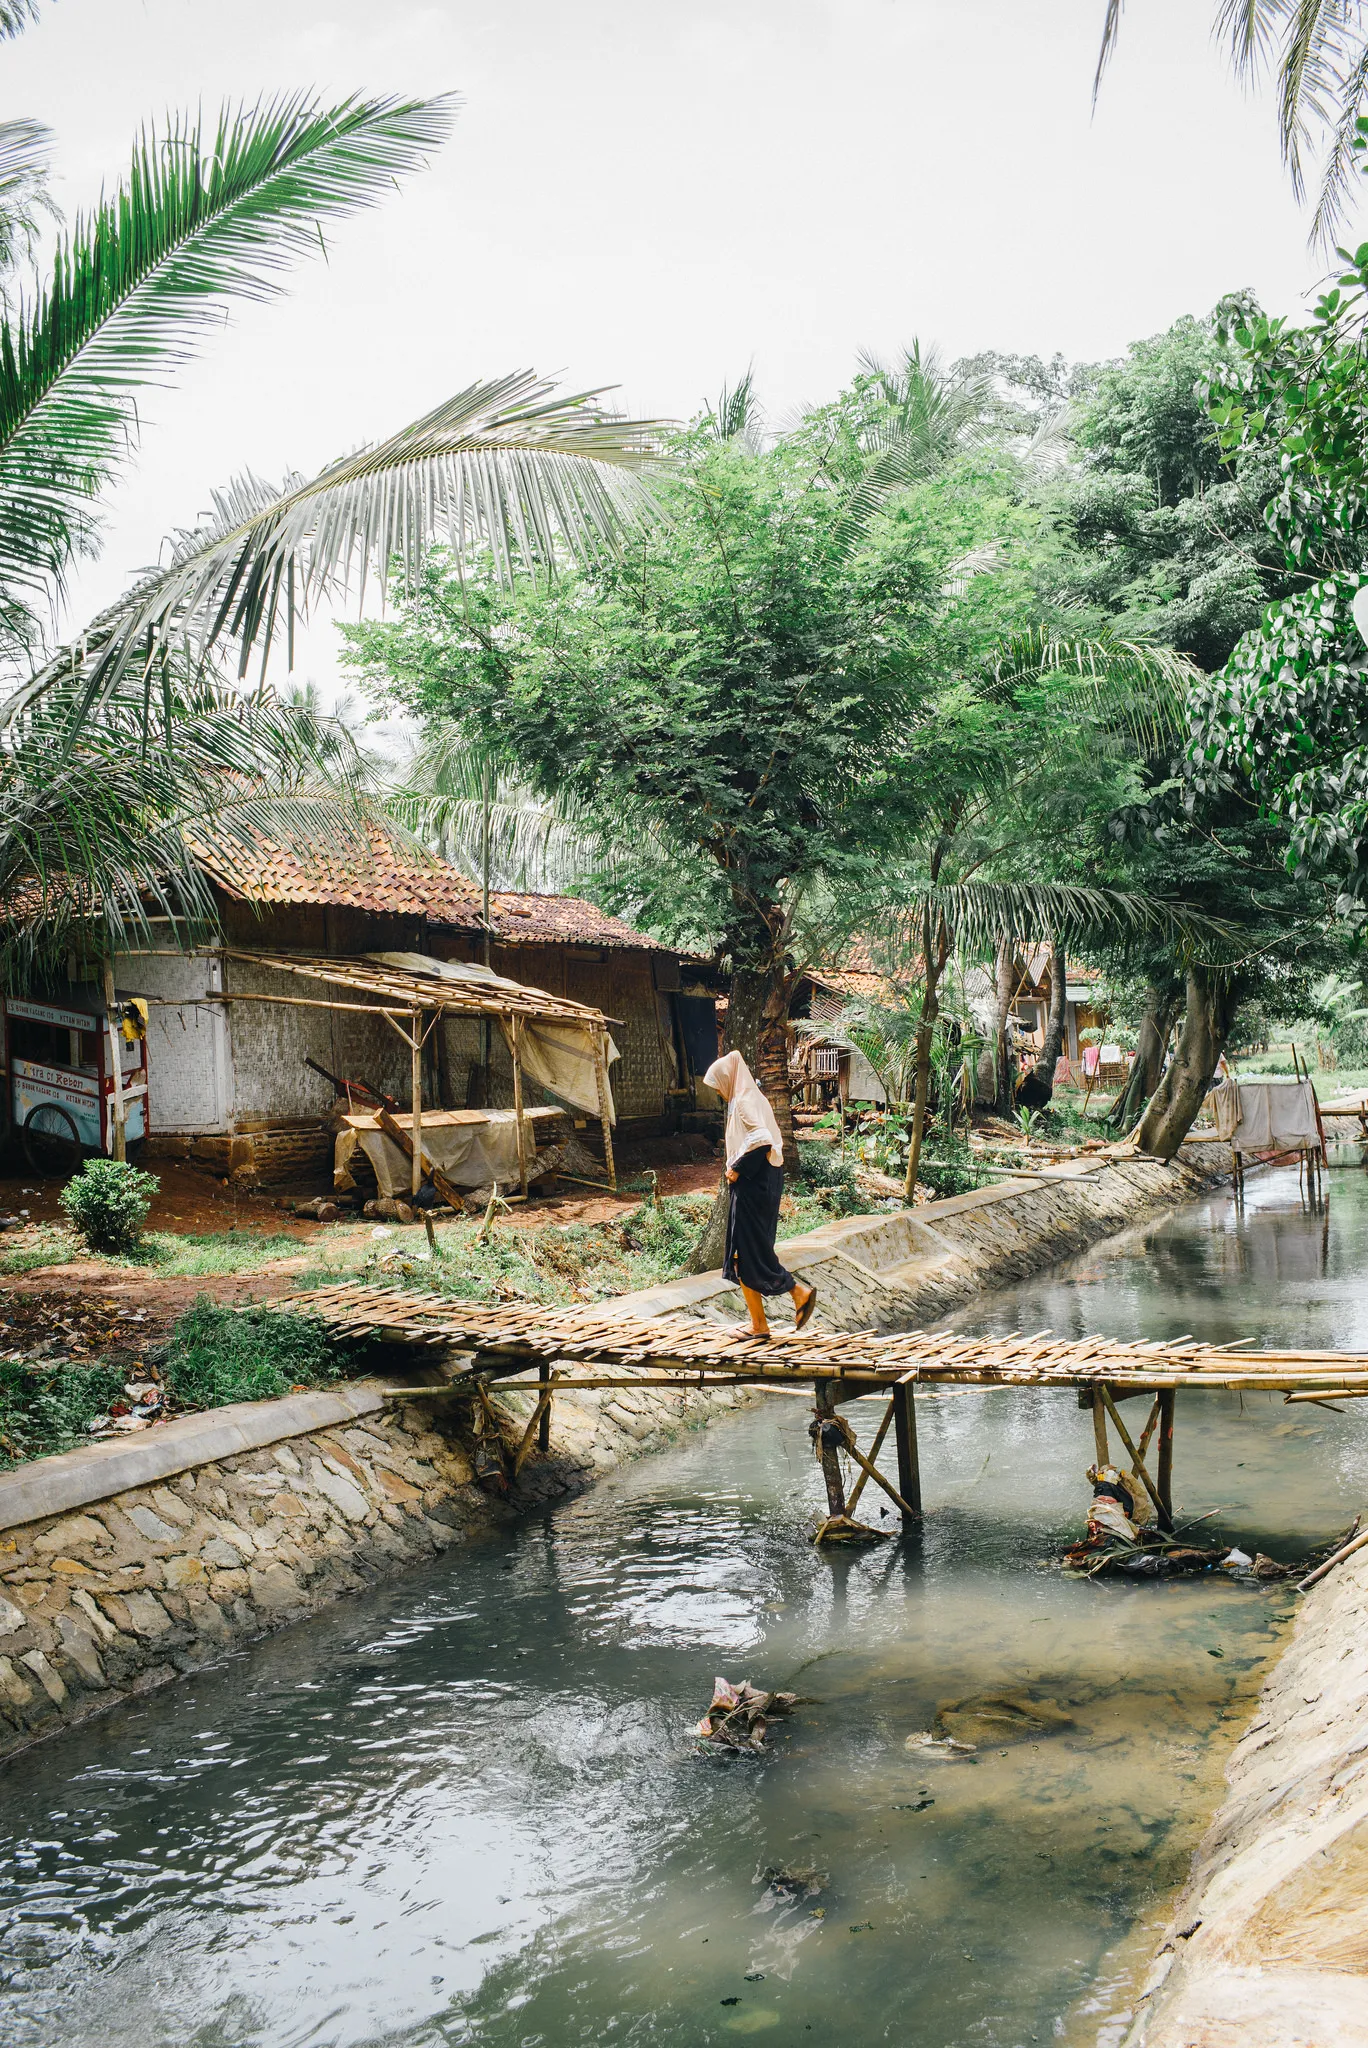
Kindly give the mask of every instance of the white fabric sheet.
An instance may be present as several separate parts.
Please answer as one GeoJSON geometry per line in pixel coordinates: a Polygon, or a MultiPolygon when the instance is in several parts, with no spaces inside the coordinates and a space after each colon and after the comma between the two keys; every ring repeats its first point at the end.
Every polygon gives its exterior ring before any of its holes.
{"type": "MultiPolygon", "coordinates": [[[[456,1113],[466,1120],[477,1113],[427,1112],[422,1119],[422,1148],[441,1173],[457,1187],[472,1188],[496,1184],[503,1189],[519,1183],[516,1120],[511,1110],[492,1110],[478,1113],[478,1121],[450,1121],[456,1113]]],[[[335,1146],[334,1187],[341,1193],[355,1186],[350,1166],[359,1145],[374,1170],[380,1195],[404,1198],[410,1193],[412,1168],[409,1156],[380,1129],[373,1116],[355,1115],[345,1118],[335,1146]]],[[[553,1170],[571,1134],[566,1113],[556,1108],[540,1107],[527,1110],[530,1179],[553,1170]]],[[[403,1129],[411,1128],[407,1113],[395,1118],[403,1129]]]]}
{"type": "Polygon", "coordinates": [[[1232,1076],[1212,1091],[1209,1102],[1218,1136],[1227,1139],[1240,1154],[1318,1148],[1321,1142],[1313,1086],[1309,1079],[1289,1080],[1250,1078],[1237,1081],[1232,1076]]]}

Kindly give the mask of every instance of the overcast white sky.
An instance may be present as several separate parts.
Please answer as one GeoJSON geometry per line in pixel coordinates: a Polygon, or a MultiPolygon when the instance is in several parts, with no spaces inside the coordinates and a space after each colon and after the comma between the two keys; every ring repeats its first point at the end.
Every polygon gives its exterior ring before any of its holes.
{"type": "MultiPolygon", "coordinates": [[[[73,604],[78,624],[205,506],[207,489],[247,466],[266,476],[315,467],[360,441],[387,433],[472,379],[527,365],[585,384],[615,383],[634,412],[684,416],[752,361],[771,411],[832,394],[864,345],[891,352],[918,335],[952,356],[987,347],[1098,359],[1243,285],[1288,311],[1319,275],[1279,162],[1271,108],[1237,89],[1209,42],[1210,0],[1133,0],[1095,119],[1089,95],[1103,0],[383,0],[52,0],[36,28],[0,50],[3,112],[42,118],[58,135],[59,197],[72,212],[122,169],[136,124],[167,110],[304,85],[326,94],[458,91],[465,102],[450,146],[385,206],[332,232],[330,260],[302,267],[283,302],[241,311],[176,389],[150,397],[138,467],[112,497],[106,554],[79,582],[73,604]]],[[[310,633],[305,670],[328,679],[331,635],[310,633]]]]}

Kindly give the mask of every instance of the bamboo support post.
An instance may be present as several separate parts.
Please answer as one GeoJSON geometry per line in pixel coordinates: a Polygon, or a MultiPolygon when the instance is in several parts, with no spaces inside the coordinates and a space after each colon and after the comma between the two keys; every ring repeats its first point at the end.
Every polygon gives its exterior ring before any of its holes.
{"type": "MultiPolygon", "coordinates": [[[[549,1392],[539,1410],[538,1439],[538,1448],[541,1455],[549,1455],[550,1445],[551,1398],[549,1392]]],[[[544,1363],[539,1369],[539,1378],[543,1385],[549,1386],[550,1378],[550,1366],[544,1363]]]]}
{"type": "Polygon", "coordinates": [[[818,1387],[814,1404],[817,1447],[827,1494],[829,1519],[844,1519],[847,1514],[844,1486],[838,1455],[844,1443],[843,1435],[835,1420],[830,1385],[823,1383],[818,1387]]]}
{"type": "MultiPolygon", "coordinates": [[[[860,1467],[862,1478],[872,1479],[876,1485],[882,1489],[900,1510],[905,1528],[914,1517],[913,1510],[903,1497],[861,1451],[853,1441],[847,1440],[844,1446],[855,1463],[860,1467]]],[[[851,1501],[844,1510],[848,1517],[852,1513],[855,1497],[852,1491],[851,1501]]]]}
{"type": "Polygon", "coordinates": [[[1108,1389],[1104,1387],[1100,1391],[1107,1410],[1132,1461],[1132,1467],[1144,1486],[1155,1508],[1160,1527],[1167,1532],[1172,1530],[1172,1516],[1157,1487],[1151,1479],[1140,1453],[1130,1436],[1108,1389]]]}
{"type": "Polygon", "coordinates": [[[411,1016],[411,1098],[412,1102],[411,1125],[412,1138],[411,1159],[411,1193],[415,1196],[419,1193],[422,1181],[422,1047],[423,1037],[420,1011],[414,1010],[411,1016]]]}
{"type": "Polygon", "coordinates": [[[117,1008],[112,959],[103,961],[103,989],[106,1012],[107,1035],[111,1065],[112,1096],[111,1101],[111,1153],[116,1161],[126,1160],[126,1107],[122,1079],[122,1059],[115,1013],[117,1008]]]}
{"type": "Polygon", "coordinates": [[[1173,1444],[1176,1397],[1176,1388],[1162,1389],[1158,1395],[1159,1417],[1159,1443],[1157,1465],[1157,1481],[1158,1491],[1171,1525],[1172,1519],[1172,1490],[1173,1444]]]}
{"type": "Polygon", "coordinates": [[[1110,1463],[1110,1457],[1106,1423],[1106,1412],[1103,1402],[1104,1389],[1095,1385],[1091,1390],[1091,1403],[1097,1466],[1102,1466],[1110,1463]]]}
{"type": "Polygon", "coordinates": [[[903,1380],[894,1388],[891,1405],[895,1424],[899,1493],[903,1499],[903,1529],[909,1533],[920,1525],[923,1510],[922,1503],[914,1387],[909,1380],[903,1380]]]}
{"type": "Polygon", "coordinates": [[[608,1075],[606,1051],[606,1034],[595,1032],[594,1037],[595,1067],[600,1116],[609,1186],[616,1190],[616,1172],[612,1141],[612,1106],[608,1075]]]}
{"type": "MultiPolygon", "coordinates": [[[[870,1465],[875,1463],[894,1415],[894,1402],[890,1400],[888,1407],[880,1422],[868,1454],[870,1465]]],[[[858,1504],[860,1496],[867,1482],[868,1473],[862,1470],[851,1492],[847,1511],[853,1514],[858,1504]]]]}
{"type": "Polygon", "coordinates": [[[511,1040],[514,1100],[520,1192],[526,1198],[528,1191],[528,1171],[523,1096],[523,1080],[521,1050],[521,1020],[515,1017],[511,1021],[511,1040]]]}

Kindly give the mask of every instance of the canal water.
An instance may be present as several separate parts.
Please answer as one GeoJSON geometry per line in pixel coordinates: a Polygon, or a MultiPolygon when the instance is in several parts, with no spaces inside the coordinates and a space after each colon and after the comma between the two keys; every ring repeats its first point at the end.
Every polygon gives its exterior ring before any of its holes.
{"type": "MultiPolygon", "coordinates": [[[[1179,1882],[1218,1791],[1224,1756],[1285,1630],[1293,1595],[1217,1577],[1159,1585],[1066,1580],[1050,1559],[1082,1527],[1093,1432],[1071,1393],[998,1391],[918,1401],[927,1520],[924,1539],[832,1555],[807,1541],[822,1500],[801,1400],[773,1397],[602,1483],[587,1497],[484,1540],[19,1759],[0,1778],[0,2042],[90,2048],[559,2048],[601,2042],[683,2048],[753,2036],[782,2048],[951,2048],[1090,2039],[1122,1996],[1117,1958],[1179,1882]],[[756,1762],[696,1756],[689,1736],[719,1674],[797,1690],[804,1702],[756,1762]],[[1004,1694],[1045,1703],[1049,1726],[953,1762],[909,1745],[947,1704],[1004,1694]]],[[[1331,1174],[1329,1217],[1304,1210],[1293,1173],[1251,1181],[1242,1218],[1222,1195],[963,1314],[963,1328],[1277,1340],[1368,1349],[1368,1181],[1355,1169],[1331,1174]]],[[[1174,1485],[1185,1517],[1220,1509],[1204,1530],[1289,1559],[1342,1528],[1368,1496],[1368,1430],[1358,1418],[1268,1400],[1179,1395],[1174,1485]]],[[[864,1438],[878,1411],[852,1410],[864,1438]]]]}

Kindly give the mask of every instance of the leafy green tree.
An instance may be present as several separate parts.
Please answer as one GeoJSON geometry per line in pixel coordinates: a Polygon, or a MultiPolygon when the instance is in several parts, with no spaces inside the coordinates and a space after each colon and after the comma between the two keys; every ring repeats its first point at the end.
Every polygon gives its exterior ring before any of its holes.
{"type": "Polygon", "coordinates": [[[1058,536],[1058,550],[1041,557],[1045,585],[1059,600],[1081,605],[1125,635],[1150,637],[1188,653],[1207,672],[1222,667],[1241,635],[1255,626],[1265,605],[1293,588],[1282,552],[1262,515],[1277,486],[1277,460],[1268,449],[1223,450],[1208,409],[1208,387],[1236,355],[1214,320],[1183,319],[1159,336],[1132,345],[1123,360],[1091,373],[1087,389],[1070,410],[1069,427],[1074,461],[1043,490],[1044,507],[1058,536]]]}

